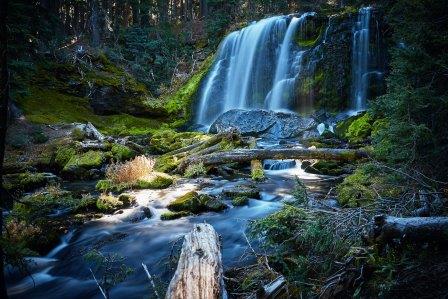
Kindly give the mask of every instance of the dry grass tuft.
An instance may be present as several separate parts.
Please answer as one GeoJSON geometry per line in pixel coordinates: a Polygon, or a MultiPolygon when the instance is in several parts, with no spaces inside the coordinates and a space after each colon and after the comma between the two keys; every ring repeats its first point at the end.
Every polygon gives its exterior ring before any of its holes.
{"type": "Polygon", "coordinates": [[[125,163],[113,163],[108,166],[106,170],[106,177],[111,180],[115,183],[132,183],[151,174],[153,171],[155,160],[144,156],[139,156],[125,163]]]}

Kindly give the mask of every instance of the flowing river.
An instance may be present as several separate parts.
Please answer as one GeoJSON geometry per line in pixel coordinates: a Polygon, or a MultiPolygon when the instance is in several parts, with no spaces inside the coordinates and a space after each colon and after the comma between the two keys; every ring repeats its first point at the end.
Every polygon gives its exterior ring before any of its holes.
{"type": "MultiPolygon", "coordinates": [[[[296,175],[303,181],[314,198],[324,198],[330,188],[334,183],[334,178],[305,173],[301,168],[301,161],[265,161],[267,180],[257,184],[261,191],[261,200],[250,199],[248,206],[233,207],[230,200],[225,200],[230,208],[220,213],[206,213],[170,221],[161,221],[160,217],[169,202],[189,191],[196,190],[200,192],[216,195],[220,194],[223,188],[251,180],[247,178],[225,179],[221,177],[214,177],[190,180],[182,179],[170,188],[163,190],[143,190],[132,193],[137,197],[137,205],[116,215],[109,215],[87,223],[78,229],[67,234],[59,245],[45,257],[32,258],[29,269],[32,275],[25,277],[12,273],[8,274],[9,293],[12,298],[102,298],[83,256],[89,250],[95,249],[104,253],[111,252],[117,253],[126,258],[125,263],[135,270],[125,281],[112,289],[110,293],[110,298],[148,298],[154,295],[151,285],[141,265],[145,263],[157,282],[168,283],[174,272],[176,264],[172,259],[173,249],[181,247],[183,235],[190,231],[195,223],[207,222],[213,226],[221,237],[224,268],[247,265],[253,262],[244,233],[250,220],[262,218],[280,209],[284,201],[292,200],[291,192],[295,184],[296,175]],[[141,220],[142,207],[149,207],[153,215],[150,219],[141,220]]],[[[260,147],[279,146],[277,142],[259,142],[260,147]]],[[[258,248],[256,239],[253,246],[258,248]]]]}

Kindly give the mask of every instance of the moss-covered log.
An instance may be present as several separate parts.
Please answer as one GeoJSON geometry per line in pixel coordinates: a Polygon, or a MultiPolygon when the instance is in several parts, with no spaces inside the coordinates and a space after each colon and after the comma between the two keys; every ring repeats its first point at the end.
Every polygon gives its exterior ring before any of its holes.
{"type": "Polygon", "coordinates": [[[373,225],[369,235],[369,240],[375,243],[384,244],[390,243],[397,241],[404,243],[418,244],[419,243],[429,243],[448,244],[448,217],[417,217],[401,218],[382,215],[374,216],[374,225],[373,225]]]}
{"type": "Polygon", "coordinates": [[[279,149],[240,149],[224,152],[219,152],[206,155],[197,156],[193,156],[186,159],[180,164],[177,170],[182,173],[189,164],[202,163],[205,165],[214,165],[238,162],[246,162],[254,160],[277,159],[320,159],[327,160],[350,161],[361,159],[367,157],[367,153],[361,150],[335,149],[328,149],[324,148],[318,149],[288,148],[283,148],[279,149]]]}
{"type": "Polygon", "coordinates": [[[215,299],[220,298],[225,292],[223,280],[223,273],[220,243],[218,235],[211,225],[207,224],[197,224],[191,232],[185,236],[184,242],[176,271],[171,281],[165,298],[174,299],[215,299]]]}

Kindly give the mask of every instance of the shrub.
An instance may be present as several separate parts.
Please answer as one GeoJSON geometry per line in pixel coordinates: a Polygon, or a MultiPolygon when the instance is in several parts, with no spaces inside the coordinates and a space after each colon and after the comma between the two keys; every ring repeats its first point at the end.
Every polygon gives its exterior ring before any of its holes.
{"type": "Polygon", "coordinates": [[[263,181],[265,178],[264,170],[261,161],[257,160],[252,160],[251,163],[251,176],[252,180],[257,181],[263,181]]]}
{"type": "Polygon", "coordinates": [[[113,163],[109,165],[106,171],[106,177],[115,183],[133,183],[144,177],[149,175],[153,172],[154,164],[155,163],[154,159],[143,156],[138,156],[132,160],[125,163],[113,163]]]}
{"type": "Polygon", "coordinates": [[[201,161],[200,163],[194,164],[189,165],[186,169],[184,173],[184,176],[188,178],[193,178],[200,177],[206,175],[207,171],[207,170],[203,163],[201,161]]]}
{"type": "Polygon", "coordinates": [[[42,144],[48,141],[49,140],[48,136],[45,135],[43,131],[39,130],[37,130],[31,133],[33,134],[31,135],[33,143],[36,144],[42,144]]]}

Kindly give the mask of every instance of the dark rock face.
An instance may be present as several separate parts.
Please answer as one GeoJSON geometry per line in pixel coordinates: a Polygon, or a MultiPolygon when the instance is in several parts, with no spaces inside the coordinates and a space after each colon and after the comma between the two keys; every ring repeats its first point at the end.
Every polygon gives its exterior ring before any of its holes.
{"type": "Polygon", "coordinates": [[[210,129],[210,133],[218,133],[227,131],[231,129],[236,129],[244,136],[249,136],[273,138],[289,138],[301,136],[306,131],[314,129],[317,124],[312,118],[303,117],[293,113],[275,112],[258,109],[254,110],[244,110],[237,109],[228,111],[220,116],[212,125],[210,129]]]}

